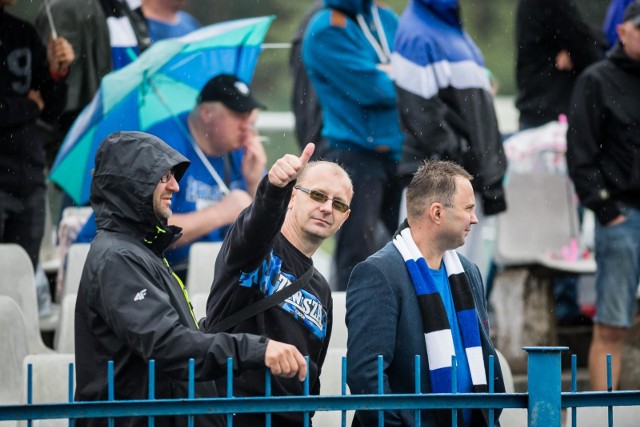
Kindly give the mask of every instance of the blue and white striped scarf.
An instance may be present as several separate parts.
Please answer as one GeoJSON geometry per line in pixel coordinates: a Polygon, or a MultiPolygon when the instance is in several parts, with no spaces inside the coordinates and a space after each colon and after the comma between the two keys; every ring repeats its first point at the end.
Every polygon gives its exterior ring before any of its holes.
{"type": "Polygon", "coordinates": [[[140,53],[150,45],[150,40],[147,27],[146,22],[138,9],[141,4],[141,0],[100,0],[107,22],[109,32],[113,70],[117,70],[127,65],[138,57],[140,53]]]}
{"type": "MultiPolygon", "coordinates": [[[[438,292],[428,266],[415,243],[406,221],[394,236],[393,243],[405,261],[406,266],[413,283],[421,311],[430,373],[431,393],[452,393],[452,357],[455,353],[454,341],[442,297],[438,292]]],[[[487,392],[487,376],[485,370],[483,353],[481,345],[478,316],[471,290],[458,255],[455,251],[450,250],[445,253],[443,258],[448,277],[463,345],[467,356],[474,392],[487,392]]]]}

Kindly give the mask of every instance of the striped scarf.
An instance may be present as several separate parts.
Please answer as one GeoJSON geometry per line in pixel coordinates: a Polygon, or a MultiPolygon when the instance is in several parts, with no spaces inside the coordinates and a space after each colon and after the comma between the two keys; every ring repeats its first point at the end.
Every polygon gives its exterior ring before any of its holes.
{"type": "Polygon", "coordinates": [[[136,59],[139,54],[150,45],[151,41],[148,34],[148,30],[146,22],[139,9],[141,2],[140,0],[99,0],[105,15],[109,32],[113,70],[117,70],[127,65],[131,62],[136,59]]]}
{"type": "MultiPolygon", "coordinates": [[[[431,390],[434,393],[452,393],[452,357],[455,353],[453,337],[444,304],[426,262],[415,243],[406,221],[394,236],[393,243],[404,259],[416,292],[421,312],[429,366],[431,390]]],[[[474,392],[487,392],[487,378],[480,338],[478,316],[471,290],[458,255],[455,251],[446,251],[443,258],[448,277],[463,345],[467,356],[474,392]]]]}

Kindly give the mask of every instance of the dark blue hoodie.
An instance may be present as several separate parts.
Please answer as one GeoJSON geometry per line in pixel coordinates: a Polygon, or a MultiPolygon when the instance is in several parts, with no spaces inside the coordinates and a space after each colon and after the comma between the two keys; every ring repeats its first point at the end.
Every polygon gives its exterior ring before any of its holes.
{"type": "Polygon", "coordinates": [[[497,214],[506,208],[502,183],[507,165],[490,90],[490,83],[481,52],[461,26],[458,0],[412,0],[404,11],[399,24],[392,61],[394,78],[398,91],[398,101],[401,123],[407,137],[399,170],[402,175],[408,176],[414,173],[421,161],[431,158],[451,160],[462,165],[474,176],[473,185],[476,192],[482,199],[482,207],[485,215],[497,214]]]}

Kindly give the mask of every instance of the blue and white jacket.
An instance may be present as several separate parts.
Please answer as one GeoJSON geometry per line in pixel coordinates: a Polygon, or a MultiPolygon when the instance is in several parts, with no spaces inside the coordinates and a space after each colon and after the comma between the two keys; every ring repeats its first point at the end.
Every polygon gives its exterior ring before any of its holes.
{"type": "Polygon", "coordinates": [[[325,9],[320,10],[311,20],[304,37],[302,51],[302,59],[318,96],[323,112],[323,135],[327,140],[330,148],[388,153],[391,159],[400,159],[403,137],[398,120],[395,88],[390,76],[377,66],[389,63],[397,26],[397,16],[391,9],[375,5],[372,0],[325,0],[325,9]]]}
{"type": "Polygon", "coordinates": [[[406,136],[400,168],[400,174],[407,176],[414,173],[421,161],[429,158],[448,159],[463,165],[474,177],[474,189],[482,198],[484,214],[489,215],[501,212],[506,208],[502,183],[507,164],[502,144],[490,89],[490,83],[481,52],[461,26],[458,0],[411,0],[401,17],[395,42],[395,51],[392,55],[393,75],[397,90],[401,124],[406,136]]]}

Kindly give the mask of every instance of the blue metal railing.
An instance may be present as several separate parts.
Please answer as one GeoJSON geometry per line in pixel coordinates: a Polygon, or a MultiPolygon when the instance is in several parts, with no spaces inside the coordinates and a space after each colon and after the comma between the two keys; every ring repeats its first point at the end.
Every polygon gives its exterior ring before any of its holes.
{"type": "MultiPolygon", "coordinates": [[[[233,421],[232,414],[258,412],[267,414],[267,426],[271,425],[270,414],[277,412],[304,412],[304,426],[309,426],[310,411],[342,411],[342,426],[346,425],[346,411],[364,409],[379,412],[379,426],[384,425],[384,410],[415,410],[415,421],[419,426],[421,409],[452,409],[452,425],[456,425],[457,410],[468,408],[488,409],[491,425],[495,417],[494,409],[522,408],[527,410],[529,427],[561,426],[561,408],[572,408],[572,426],[577,426],[576,407],[608,406],[608,425],[613,427],[613,406],[640,406],[640,391],[577,392],[576,371],[576,356],[572,356],[572,383],[570,392],[561,392],[561,353],[567,347],[527,347],[528,357],[528,393],[494,393],[494,359],[489,360],[489,393],[479,393],[421,394],[420,380],[416,380],[414,394],[384,395],[382,385],[382,359],[378,358],[378,394],[366,395],[346,395],[346,358],[342,358],[342,395],[309,396],[309,379],[305,379],[303,396],[271,397],[271,373],[266,371],[265,397],[233,397],[232,370],[232,360],[228,364],[228,393],[227,397],[207,398],[195,398],[194,363],[190,359],[187,399],[155,399],[155,362],[149,361],[149,400],[114,401],[113,361],[108,364],[108,400],[99,402],[73,402],[73,364],[69,365],[69,402],[38,404],[32,403],[33,388],[31,365],[27,369],[27,403],[18,405],[0,405],[0,420],[28,420],[45,419],[68,419],[71,427],[75,418],[109,418],[109,425],[114,425],[114,417],[133,416],[149,416],[149,426],[154,427],[154,417],[170,415],[184,415],[189,417],[189,425],[193,426],[193,416],[197,414],[226,414],[230,426],[233,421]]],[[[420,358],[416,356],[416,378],[420,379],[420,358]]],[[[611,376],[610,356],[607,361],[609,380],[611,376]]],[[[453,377],[456,372],[454,359],[453,377]]]]}

